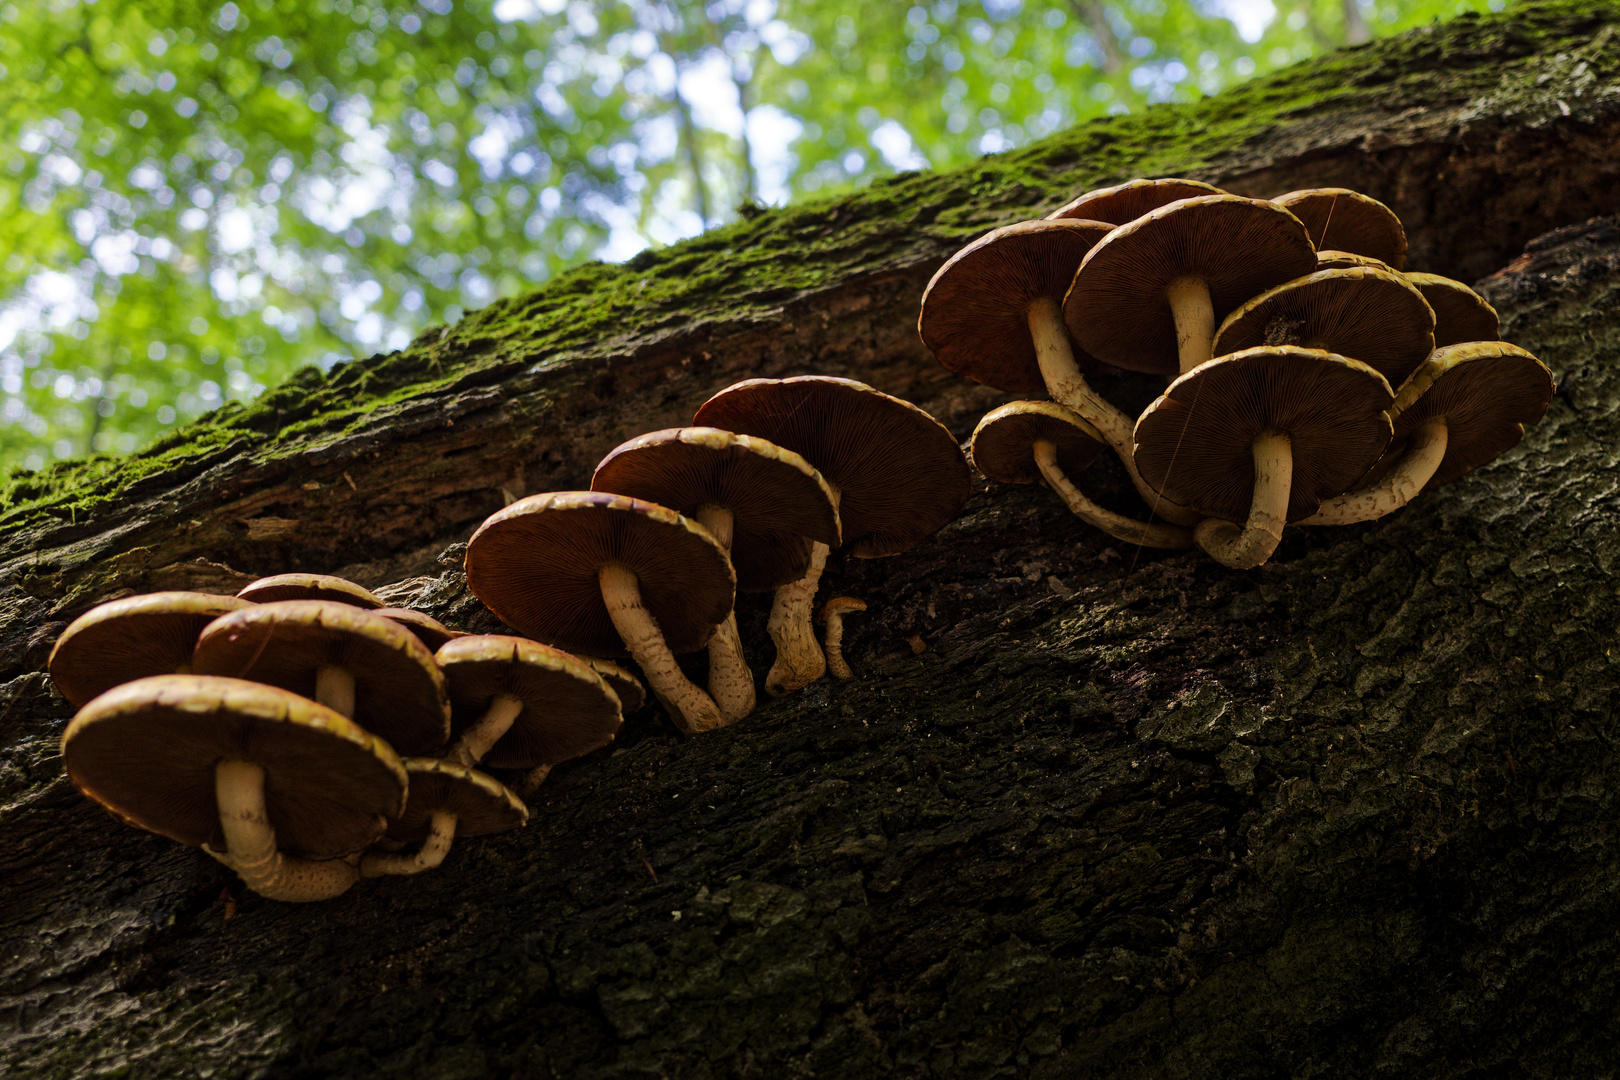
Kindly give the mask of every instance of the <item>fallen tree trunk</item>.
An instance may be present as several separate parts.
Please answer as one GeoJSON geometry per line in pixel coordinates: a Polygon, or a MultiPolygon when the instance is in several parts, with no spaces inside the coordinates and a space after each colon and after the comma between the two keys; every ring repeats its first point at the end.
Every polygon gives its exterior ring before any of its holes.
{"type": "MultiPolygon", "coordinates": [[[[875,1074],[961,1076],[1584,1075],[1611,1069],[1620,983],[1613,706],[1616,537],[1612,448],[1620,438],[1620,229],[1620,184],[1620,5],[1529,4],[1354,50],[1204,102],[1091,125],[954,174],[905,176],[843,200],[772,212],[622,267],[589,267],[392,354],[309,377],[137,455],[12,481],[0,527],[0,971],[0,1046],[15,1074],[521,1076],[875,1074]],[[395,592],[442,617],[490,626],[438,553],[513,494],[582,485],[600,454],[632,433],[683,422],[702,398],[736,378],[814,371],[860,377],[927,406],[960,434],[1002,397],[935,367],[915,340],[916,300],[936,265],[983,228],[1042,212],[1096,182],[1163,172],[1193,175],[1251,195],[1340,183],[1382,198],[1407,220],[1414,266],[1486,281],[1509,339],[1534,351],[1561,377],[1558,399],[1517,452],[1386,520],[1349,529],[1294,530],[1262,571],[1233,574],[1194,554],[1130,551],[1085,530],[1045,491],[980,485],[962,518],[912,554],[833,567],[830,586],[870,601],[845,638],[857,679],[776,701],[738,726],[686,741],[650,713],[633,720],[616,749],[556,770],[522,833],[458,847],[434,875],[366,882],[337,901],[291,906],[238,895],[229,875],[197,853],[117,825],[62,777],[55,742],[70,711],[37,668],[63,620],[121,591],[226,585],[295,567],[349,573],[374,586],[425,575],[395,592]]],[[[765,657],[762,605],[744,603],[743,639],[765,657]]]]}

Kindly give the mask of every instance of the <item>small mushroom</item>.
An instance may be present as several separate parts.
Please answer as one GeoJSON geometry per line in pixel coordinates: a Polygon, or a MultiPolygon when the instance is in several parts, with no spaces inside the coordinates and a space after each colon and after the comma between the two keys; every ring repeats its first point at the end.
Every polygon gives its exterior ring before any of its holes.
{"type": "Polygon", "coordinates": [[[252,603],[265,603],[292,600],[323,600],[347,604],[365,609],[381,609],[387,606],[385,602],[365,588],[339,577],[318,574],[288,573],[265,578],[254,582],[240,590],[237,596],[252,603]]]}
{"type": "Polygon", "coordinates": [[[1214,354],[1223,355],[1262,345],[1292,345],[1338,353],[1374,367],[1394,387],[1401,386],[1433,350],[1435,315],[1421,293],[1400,274],[1366,267],[1320,270],[1273,288],[1244,303],[1224,320],[1215,335],[1214,354]]]}
{"type": "Polygon", "coordinates": [[[1323,502],[1319,510],[1300,524],[1345,524],[1376,519],[1406,504],[1419,493],[1456,480],[1519,443],[1527,426],[1543,417],[1555,388],[1551,372],[1530,353],[1505,341],[1464,342],[1438,349],[1400,391],[1389,411],[1393,418],[1394,446],[1402,446],[1392,468],[1377,482],[1323,502]]]}
{"type": "Polygon", "coordinates": [[[619,700],[622,715],[627,716],[641,709],[646,704],[646,691],[639,679],[622,666],[604,659],[578,654],[578,659],[586,663],[600,676],[619,700]]]}
{"type": "Polygon", "coordinates": [[[1291,212],[1305,224],[1312,242],[1319,249],[1332,249],[1376,258],[1396,270],[1403,269],[1407,248],[1407,239],[1399,218],[1384,204],[1365,195],[1346,188],[1315,188],[1297,190],[1278,196],[1271,200],[1291,212]]]}
{"type": "Polygon", "coordinates": [[[449,734],[449,710],[444,678],[426,647],[407,629],[370,611],[332,601],[300,600],[256,604],[216,620],[200,634],[193,664],[196,673],[254,679],[317,700],[381,736],[406,753],[429,753],[442,745],[449,734]]]}
{"type": "MultiPolygon", "coordinates": [[[[739,591],[770,591],[802,577],[810,562],[812,540],[836,547],[840,539],[839,519],[831,489],[821,475],[800,455],[761,438],[708,427],[689,427],[658,431],[636,437],[613,450],[599,464],[592,479],[592,490],[623,494],[666,506],[694,519],[710,531],[732,559],[739,591]]],[[[727,723],[751,713],[755,703],[754,678],[745,660],[733,611],[711,641],[709,690],[727,723]]]]}
{"type": "Polygon", "coordinates": [[[723,726],[725,722],[712,698],[683,675],[672,654],[702,649],[732,609],[736,578],[726,554],[706,529],[670,509],[628,497],[598,492],[555,492],[520,499],[486,519],[468,542],[465,565],[469,589],[506,624],[535,639],[589,654],[629,652],[640,664],[652,688],[670,708],[674,722],[688,734],[723,726]]]}
{"type": "Polygon", "coordinates": [[[1317,270],[1363,268],[1375,269],[1389,272],[1400,273],[1382,260],[1373,257],[1332,249],[1318,249],[1317,254],[1317,270]]]}
{"type": "Polygon", "coordinates": [[[1101,507],[1083,494],[1070,478],[1088,466],[1103,447],[1099,434],[1076,415],[1058,403],[1029,401],[1005,404],[986,415],[976,427],[970,445],[970,459],[985,477],[1007,483],[1029,483],[1044,479],[1076,516],[1111,536],[1128,543],[1159,548],[1183,549],[1193,547],[1192,531],[1180,526],[1140,522],[1101,507]]]}
{"type": "Polygon", "coordinates": [[[1463,283],[1435,274],[1409,272],[1404,277],[1417,288],[1434,310],[1436,319],[1435,336],[1436,348],[1465,342],[1498,340],[1500,335],[1498,313],[1484,298],[1463,283]]]}
{"type": "Polygon", "coordinates": [[[324,706],[276,688],[235,679],[190,674],[147,677],[112,689],[81,709],[63,733],[61,750],[66,772],[82,792],[128,824],[200,848],[237,872],[251,889],[271,899],[308,902],[340,895],[359,877],[353,857],[384,832],[387,816],[398,816],[405,802],[406,771],[388,744],[324,706]]]}
{"type": "Polygon", "coordinates": [[[1203,182],[1176,178],[1134,179],[1119,185],[1088,191],[1046,216],[1050,219],[1075,218],[1100,221],[1114,225],[1122,225],[1171,202],[1187,198],[1225,194],[1221,189],[1203,182]]]}
{"type": "Polygon", "coordinates": [[[1216,324],[1245,301],[1274,286],[1314,271],[1316,256],[1302,223],[1286,210],[1270,202],[1225,195],[1180,199],[1114,230],[1092,249],[1076,274],[1062,306],[1067,324],[1077,343],[1093,356],[1119,367],[1152,373],[1185,374],[1211,358],[1216,324]]]}
{"type": "Polygon", "coordinates": [[[857,598],[845,596],[832,597],[821,609],[820,620],[826,624],[824,636],[824,651],[828,669],[835,678],[846,680],[853,677],[853,673],[842,655],[843,619],[848,614],[865,611],[867,607],[865,602],[857,598]]]}
{"type": "Polygon", "coordinates": [[[466,635],[464,631],[454,630],[422,612],[405,608],[379,608],[373,614],[386,618],[400,625],[409,631],[431,651],[435,651],[449,641],[466,635]]]}
{"type": "Polygon", "coordinates": [[[611,743],[622,722],[619,699],[588,663],[562,650],[527,639],[503,635],[467,635],[445,644],[434,657],[446,676],[452,708],[453,743],[442,757],[468,767],[481,762],[496,768],[527,769],[540,765],[550,766],[590,752],[611,743]]]}
{"type": "Polygon", "coordinates": [[[194,648],[199,634],[214,619],[249,606],[249,602],[234,597],[190,592],[162,592],[118,599],[98,606],[75,619],[61,634],[51,652],[48,665],[52,679],[65,698],[77,708],[113,687],[146,676],[190,672],[194,648]]]}
{"type": "Polygon", "coordinates": [[[360,859],[359,877],[414,874],[441,865],[455,838],[484,835],[516,829],[527,823],[528,811],[520,799],[497,780],[467,766],[435,758],[407,758],[403,763],[409,775],[408,797],[401,813],[388,823],[387,836],[396,843],[420,845],[415,852],[382,853],[369,851],[360,859]]]}
{"type": "Polygon", "coordinates": [[[1145,476],[1178,499],[1210,516],[1193,531],[1198,544],[1221,564],[1241,570],[1261,565],[1276,549],[1285,522],[1310,516],[1324,499],[1345,491],[1363,474],[1390,442],[1390,421],[1385,412],[1394,398],[1386,380],[1368,365],[1338,355],[1295,347],[1258,347],[1213,360],[1178,378],[1144,413],[1136,428],[1137,451],[1145,476]]]}
{"type": "MultiPolygon", "coordinates": [[[[954,437],[925,410],[853,380],[823,376],[801,376],[782,380],[750,379],[721,391],[698,409],[693,423],[761,437],[799,454],[820,471],[836,495],[845,550],[856,558],[880,557],[909,549],[954,519],[971,491],[969,468],[954,437]]],[[[811,625],[813,602],[830,547],[816,541],[809,570],[801,579],[777,590],[767,628],[779,651],[765,685],[774,696],[800,689],[824,674],[826,662],[811,625]]]]}

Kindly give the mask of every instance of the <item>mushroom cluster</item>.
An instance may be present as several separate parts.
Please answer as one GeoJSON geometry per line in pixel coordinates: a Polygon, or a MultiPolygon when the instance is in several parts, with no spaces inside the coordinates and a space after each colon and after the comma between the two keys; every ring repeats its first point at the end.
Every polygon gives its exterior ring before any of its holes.
{"type": "MultiPolygon", "coordinates": [[[[682,731],[692,735],[736,721],[755,708],[755,684],[738,636],[734,606],[737,591],[774,592],[768,628],[778,653],[764,683],[771,694],[788,694],[821,677],[829,663],[811,625],[815,594],[830,552],[838,548],[857,558],[899,553],[922,541],[955,517],[969,494],[969,468],[953,436],[923,410],[850,379],[804,376],[750,380],[722,390],[698,409],[691,426],[646,433],[616,447],[597,465],[589,491],[548,492],[517,500],[487,519],[468,542],[465,562],[468,587],[501,621],[538,641],[600,655],[631,656],[682,731]],[[708,650],[707,688],[686,677],[674,656],[708,650]]],[[[842,613],[856,609],[841,601],[827,620],[836,677],[851,676],[839,652],[842,613]]]]}
{"type": "Polygon", "coordinates": [[[1548,369],[1524,350],[1498,339],[1496,312],[1473,289],[1437,275],[1405,272],[1406,237],[1390,209],[1363,194],[1337,188],[1300,190],[1266,200],[1238,197],[1195,181],[1158,178],[1087,192],[1047,218],[1000,227],[959,251],[933,276],[922,302],[918,333],[946,369],[1011,393],[1046,392],[1052,400],[1013,402],[986,415],[971,439],[972,462],[986,477],[1015,484],[1044,480],[1081,519],[1128,543],[1163,548],[1199,547],[1227,567],[1259,567],[1275,550],[1286,524],[1344,524],[1382,517],[1422,492],[1459,478],[1514,446],[1546,410],[1555,385],[1548,369]],[[1114,451],[1156,521],[1139,521],[1106,509],[1087,498],[1072,478],[1106,448],[1114,451]],[[1086,377],[1111,368],[1166,376],[1169,387],[1134,420],[1090,385],[1086,377]]]}
{"type": "Polygon", "coordinates": [[[234,597],[178,592],[133,596],[97,606],[67,626],[48,661],[53,681],[78,711],[62,735],[65,771],[84,793],[125,822],[199,848],[236,872],[251,889],[274,900],[307,901],[337,897],[362,877],[419,872],[440,865],[455,838],[519,828],[529,813],[518,795],[474,765],[524,771],[526,783],[537,782],[553,765],[606,745],[642,697],[638,680],[609,661],[589,661],[527,639],[454,631],[420,612],[387,608],[379,597],[348,581],[317,575],[282,575],[253,583],[234,597]]]}

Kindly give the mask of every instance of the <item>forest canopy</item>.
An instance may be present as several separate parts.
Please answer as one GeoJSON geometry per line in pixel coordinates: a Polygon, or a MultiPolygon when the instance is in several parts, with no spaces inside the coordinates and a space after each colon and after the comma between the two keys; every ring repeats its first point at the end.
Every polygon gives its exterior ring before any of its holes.
{"type": "Polygon", "coordinates": [[[848,5],[802,0],[319,0],[293,5],[264,0],[10,0],[0,11],[0,463],[29,469],[92,452],[126,453],[174,425],[278,383],[300,366],[401,348],[426,326],[532,287],[585,258],[623,259],[731,219],[743,208],[845,189],[900,170],[947,166],[1019,145],[1087,118],[1198,97],[1253,74],[1457,12],[1501,6],[1497,0],[945,0],[907,5],[848,5]]]}

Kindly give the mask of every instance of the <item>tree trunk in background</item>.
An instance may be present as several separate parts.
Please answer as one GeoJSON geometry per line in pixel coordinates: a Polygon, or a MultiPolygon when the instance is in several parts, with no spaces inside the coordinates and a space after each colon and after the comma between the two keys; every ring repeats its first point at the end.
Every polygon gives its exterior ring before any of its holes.
{"type": "MultiPolygon", "coordinates": [[[[1620,4],[1531,4],[1357,49],[1199,103],[1093,124],[953,174],[906,175],[843,199],[770,212],[621,267],[589,266],[391,354],[297,379],[249,410],[225,410],[137,456],[13,481],[0,522],[0,1046],[8,1076],[503,1076],[1163,1077],[1608,1075],[1620,1054],[1620,771],[1615,714],[1620,407],[1620,227],[1620,176],[1620,4]],[[39,669],[64,620],[112,595],[165,588],[233,589],[250,576],[295,568],[342,572],[470,629],[493,626],[438,554],[514,493],[584,485],[598,457],[632,433],[682,423],[709,393],[739,378],[813,371],[859,377],[925,405],[960,435],[1004,396],[947,375],[922,352],[913,329],[922,285],[950,251],[991,226],[1039,214],[1097,183],[1179,172],[1255,195],[1339,183],[1388,201],[1411,231],[1411,266],[1484,281],[1507,338],[1537,353],[1560,377],[1558,397],[1518,450],[1383,521],[1347,529],[1293,530],[1261,571],[1229,572],[1197,554],[1133,551],[1084,528],[1045,490],[980,484],[961,518],[911,554],[833,565],[826,588],[869,601],[844,640],[856,679],[818,683],[721,732],[684,740],[653,710],[631,719],[615,748],[554,771],[522,832],[458,845],[438,872],[364,882],[336,901],[296,906],[257,899],[202,854],[119,825],[62,777],[56,742],[71,712],[39,669]]],[[[740,623],[753,658],[767,658],[764,598],[744,597],[740,623]]],[[[1128,483],[1117,471],[1087,478],[1105,501],[1129,509],[1128,483]]],[[[1145,403],[1150,381],[1122,375],[1105,392],[1145,403]]]]}

